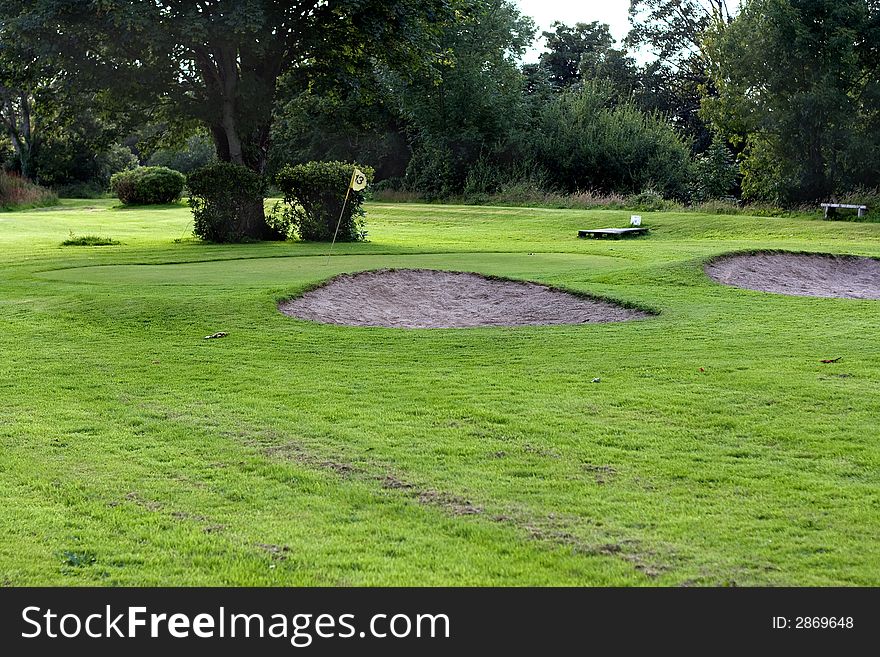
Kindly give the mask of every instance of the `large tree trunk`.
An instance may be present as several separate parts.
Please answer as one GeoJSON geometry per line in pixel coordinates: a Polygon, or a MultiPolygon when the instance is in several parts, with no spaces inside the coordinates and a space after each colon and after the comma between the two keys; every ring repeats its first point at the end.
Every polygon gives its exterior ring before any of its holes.
{"type": "Polygon", "coordinates": [[[225,132],[222,125],[212,124],[208,126],[211,132],[218,159],[226,162],[230,161],[229,148],[225,132]]]}
{"type": "Polygon", "coordinates": [[[36,181],[37,175],[37,158],[40,140],[36,129],[32,124],[31,99],[27,93],[2,89],[2,106],[0,112],[7,133],[11,140],[17,157],[19,161],[21,175],[29,180],[36,181]]]}
{"type": "MultiPolygon", "coordinates": [[[[197,50],[196,55],[208,93],[214,100],[218,111],[215,119],[209,125],[219,160],[247,167],[262,175],[266,168],[268,155],[269,131],[274,90],[274,77],[271,91],[266,98],[268,106],[264,108],[250,106],[245,108],[240,107],[238,93],[241,75],[239,58],[236,49],[226,44],[221,44],[213,49],[213,55],[206,49],[197,50]],[[242,133],[240,116],[242,112],[266,114],[265,123],[252,135],[242,133]]],[[[237,232],[241,237],[258,240],[276,239],[280,236],[267,224],[264,208],[264,200],[262,196],[243,200],[237,207],[236,214],[237,232]]]]}
{"type": "Polygon", "coordinates": [[[228,150],[229,161],[235,164],[245,165],[243,157],[241,139],[238,132],[237,111],[238,100],[237,96],[239,79],[237,52],[234,48],[227,46],[219,47],[218,62],[218,70],[220,79],[221,97],[221,124],[225,133],[228,150]]]}
{"type": "Polygon", "coordinates": [[[239,209],[239,217],[242,235],[250,239],[265,240],[279,239],[280,235],[267,224],[264,208],[264,199],[261,197],[244,202],[239,209]]]}

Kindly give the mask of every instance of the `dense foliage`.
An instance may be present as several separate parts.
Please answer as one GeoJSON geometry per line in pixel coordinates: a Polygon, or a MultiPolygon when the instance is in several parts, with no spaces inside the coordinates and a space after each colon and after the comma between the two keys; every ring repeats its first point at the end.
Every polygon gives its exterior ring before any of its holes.
{"type": "Polygon", "coordinates": [[[689,197],[691,201],[700,203],[713,199],[718,199],[728,197],[733,193],[737,184],[738,170],[732,153],[723,141],[715,137],[707,150],[696,158],[693,164],[689,188],[689,197]]]}
{"type": "Polygon", "coordinates": [[[556,185],[569,191],[596,189],[606,191],[635,192],[654,187],[669,197],[684,198],[688,176],[689,150],[687,144],[660,116],[645,114],[629,103],[614,103],[613,91],[608,85],[595,83],[560,95],[547,104],[541,113],[538,133],[542,136],[535,143],[536,161],[547,171],[556,185]]]}
{"type": "MultiPolygon", "coordinates": [[[[314,0],[294,5],[263,0],[215,0],[205,12],[198,3],[108,1],[0,0],[0,123],[9,139],[0,145],[3,167],[65,193],[87,188],[100,194],[113,173],[143,164],[164,166],[188,173],[215,161],[238,163],[271,178],[286,166],[315,161],[359,161],[375,170],[376,193],[420,198],[485,200],[514,191],[532,197],[576,192],[618,198],[649,191],[695,205],[735,195],[747,200],[792,205],[860,195],[867,199],[880,184],[880,124],[876,110],[880,96],[880,6],[869,0],[631,0],[631,32],[621,43],[600,22],[555,23],[540,35],[544,50],[524,64],[536,27],[512,0],[341,0],[331,3],[314,0]]],[[[245,218],[240,224],[262,234],[266,223],[245,218]]]]}
{"type": "MultiPolygon", "coordinates": [[[[336,241],[347,242],[363,240],[365,234],[363,230],[365,213],[362,206],[365,198],[364,191],[349,190],[349,185],[356,165],[334,161],[330,162],[311,162],[295,166],[286,166],[276,175],[276,183],[284,195],[285,213],[299,237],[305,241],[331,241],[335,236],[336,241]]],[[[373,174],[373,169],[362,164],[357,166],[370,180],[373,174]]]]}
{"type": "Polygon", "coordinates": [[[467,3],[469,10],[457,21],[446,26],[441,35],[440,45],[451,56],[436,69],[442,84],[433,77],[424,75],[398,89],[413,155],[407,167],[406,180],[409,187],[432,197],[441,197],[462,191],[469,171],[481,158],[502,165],[521,156],[518,145],[529,119],[522,97],[523,81],[517,60],[530,43],[534,30],[531,20],[523,17],[508,0],[482,0],[467,3]]]}
{"type": "Polygon", "coordinates": [[[743,149],[743,192],[748,198],[790,204],[814,201],[847,193],[860,186],[873,187],[880,185],[880,121],[878,111],[880,104],[880,6],[866,0],[751,0],[745,3],[736,19],[722,30],[715,30],[708,39],[714,81],[718,89],[718,97],[704,100],[706,113],[727,137],[743,149]]]}
{"type": "Polygon", "coordinates": [[[186,177],[179,172],[165,167],[138,167],[138,168],[119,172],[113,175],[110,182],[112,190],[124,205],[152,205],[172,203],[180,199],[186,182],[186,177]]]}
{"type": "Polygon", "coordinates": [[[164,166],[175,170],[187,175],[200,168],[216,161],[216,153],[213,142],[205,135],[197,134],[190,137],[182,144],[164,146],[154,151],[149,157],[148,164],[152,166],[164,166]]]}

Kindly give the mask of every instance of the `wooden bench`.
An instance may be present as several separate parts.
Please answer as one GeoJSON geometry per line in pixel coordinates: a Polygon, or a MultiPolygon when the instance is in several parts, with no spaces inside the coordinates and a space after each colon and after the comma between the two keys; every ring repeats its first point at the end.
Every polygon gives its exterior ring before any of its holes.
{"type": "Polygon", "coordinates": [[[863,205],[832,203],[821,203],[820,207],[824,208],[824,218],[828,220],[829,214],[829,210],[831,210],[833,215],[833,210],[840,209],[853,209],[858,211],[858,217],[864,217],[867,211],[867,206],[863,205]]]}
{"type": "Polygon", "coordinates": [[[619,239],[625,237],[637,236],[647,234],[650,229],[647,227],[634,227],[630,228],[611,228],[584,230],[578,230],[578,238],[593,238],[600,239],[604,238],[619,239]]]}

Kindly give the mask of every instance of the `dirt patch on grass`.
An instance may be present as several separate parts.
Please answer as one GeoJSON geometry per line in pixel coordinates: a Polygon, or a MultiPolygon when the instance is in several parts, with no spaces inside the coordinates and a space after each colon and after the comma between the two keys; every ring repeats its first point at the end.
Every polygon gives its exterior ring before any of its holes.
{"type": "Polygon", "coordinates": [[[541,284],[495,279],[472,273],[409,269],[391,270],[387,269],[339,276],[297,298],[281,302],[278,309],[290,317],[338,325],[404,328],[464,328],[486,326],[554,325],[613,322],[646,318],[652,315],[644,311],[625,307],[610,301],[576,295],[541,284]]]}
{"type": "Polygon", "coordinates": [[[200,514],[196,514],[183,511],[176,511],[171,513],[172,518],[183,521],[206,522],[209,520],[207,517],[200,514]]]}
{"type": "Polygon", "coordinates": [[[268,544],[262,543],[257,543],[256,546],[268,554],[274,559],[279,561],[283,561],[287,560],[291,550],[289,546],[285,545],[268,544]]]}
{"type": "Polygon", "coordinates": [[[280,445],[264,448],[264,452],[268,457],[282,458],[299,462],[305,465],[331,470],[340,475],[347,476],[359,472],[356,466],[350,464],[337,461],[319,458],[305,450],[299,443],[288,442],[280,445]]]}
{"type": "Polygon", "coordinates": [[[472,503],[468,500],[443,491],[439,491],[432,489],[421,489],[414,485],[403,480],[390,473],[378,478],[381,482],[383,488],[403,492],[415,498],[420,504],[439,507],[451,515],[455,516],[462,515],[477,515],[483,513],[483,508],[472,503]]]}
{"type": "Polygon", "coordinates": [[[597,484],[602,485],[613,480],[617,473],[616,469],[609,465],[584,464],[584,469],[595,476],[595,480],[597,484]]]}
{"type": "MultiPolygon", "coordinates": [[[[354,464],[335,457],[331,459],[313,452],[305,445],[291,440],[274,445],[266,445],[264,440],[282,438],[273,432],[269,432],[265,439],[245,441],[269,458],[293,461],[307,467],[328,471],[343,479],[377,482],[385,491],[411,499],[420,505],[436,509],[452,517],[482,517],[491,522],[506,525],[525,534],[529,539],[569,547],[577,554],[613,557],[630,563],[634,569],[653,579],[672,570],[673,554],[665,555],[650,549],[637,541],[620,538],[600,528],[601,523],[576,517],[560,517],[555,514],[539,517],[517,508],[494,509],[451,492],[409,481],[403,475],[389,470],[377,471],[374,464],[354,464]],[[584,524],[595,525],[587,532],[576,532],[573,527],[584,524]]],[[[617,473],[616,469],[608,465],[583,464],[585,471],[603,479],[601,483],[609,482],[617,473]]],[[[279,560],[289,557],[289,547],[257,542],[257,547],[279,560]]]]}
{"type": "Polygon", "coordinates": [[[748,254],[736,254],[715,259],[705,266],[705,272],[713,279],[724,284],[746,289],[790,295],[862,299],[880,299],[880,259],[841,255],[770,252],[748,254]]]}
{"type": "Polygon", "coordinates": [[[477,506],[465,499],[444,492],[433,490],[426,490],[419,493],[418,500],[420,504],[437,506],[443,509],[450,514],[455,516],[462,515],[477,515],[483,512],[482,507],[477,506]]]}
{"type": "Polygon", "coordinates": [[[133,491],[125,495],[126,500],[153,512],[159,511],[163,508],[163,504],[157,501],[145,499],[136,491],[133,491]]]}

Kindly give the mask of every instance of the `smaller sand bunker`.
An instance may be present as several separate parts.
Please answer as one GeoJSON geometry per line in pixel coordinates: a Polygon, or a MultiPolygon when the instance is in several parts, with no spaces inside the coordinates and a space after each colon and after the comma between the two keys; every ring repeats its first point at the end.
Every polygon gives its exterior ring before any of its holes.
{"type": "Polygon", "coordinates": [[[460,328],[492,326],[557,325],[624,321],[648,317],[650,313],[624,307],[608,301],[582,297],[540,284],[494,279],[476,274],[430,270],[405,269],[372,271],[339,276],[297,298],[278,304],[282,313],[296,318],[340,325],[404,328],[460,328]]]}
{"type": "Polygon", "coordinates": [[[705,266],[706,273],[713,279],[724,284],[746,289],[790,295],[863,299],[880,299],[880,260],[866,257],[842,255],[767,252],[763,253],[731,255],[715,259],[705,266]]]}

